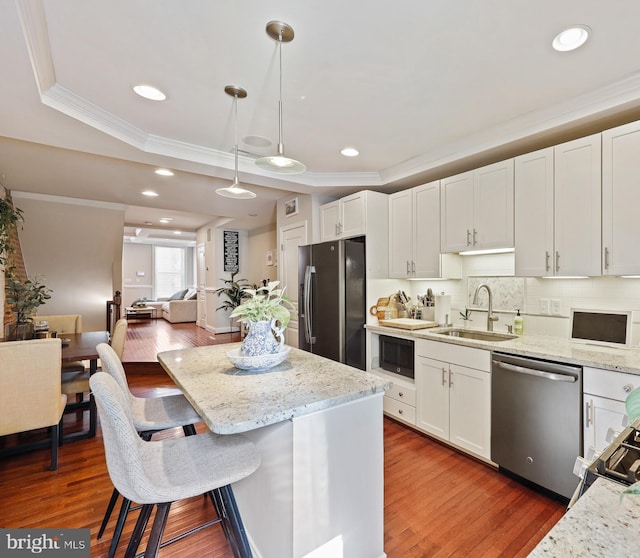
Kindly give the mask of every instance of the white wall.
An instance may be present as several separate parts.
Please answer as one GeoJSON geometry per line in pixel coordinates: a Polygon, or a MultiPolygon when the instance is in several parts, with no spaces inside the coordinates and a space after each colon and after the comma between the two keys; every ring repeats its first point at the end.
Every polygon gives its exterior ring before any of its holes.
{"type": "MultiPolygon", "coordinates": [[[[206,252],[205,257],[206,262],[205,281],[206,329],[215,333],[223,333],[235,328],[228,317],[228,313],[222,310],[215,310],[220,306],[224,299],[216,295],[214,289],[224,286],[224,280],[231,278],[231,273],[224,271],[224,259],[223,234],[225,230],[234,230],[233,228],[219,227],[213,222],[199,229],[197,233],[197,243],[204,243],[206,252]]],[[[247,231],[239,230],[239,273],[236,279],[250,279],[247,275],[249,271],[249,239],[247,231]]]]}
{"type": "Polygon", "coordinates": [[[115,290],[122,290],[122,244],[124,221],[124,211],[121,205],[85,201],[68,198],[30,194],[12,191],[14,204],[24,212],[24,227],[18,232],[28,276],[43,275],[45,284],[53,290],[52,298],[38,310],[41,315],[71,314],[82,314],[84,330],[104,330],[106,326],[106,301],[112,299],[115,290]]]}
{"type": "Polygon", "coordinates": [[[246,275],[247,280],[253,284],[259,284],[264,279],[277,280],[277,248],[276,230],[275,226],[271,226],[248,232],[248,257],[246,275]],[[267,265],[267,256],[268,252],[272,257],[272,265],[267,265]]]}
{"type": "Polygon", "coordinates": [[[122,300],[123,306],[130,306],[133,301],[145,297],[149,299],[153,299],[153,246],[149,244],[141,244],[125,243],[123,246],[123,279],[122,300]],[[143,277],[137,276],[138,272],[144,273],[143,277]]]}

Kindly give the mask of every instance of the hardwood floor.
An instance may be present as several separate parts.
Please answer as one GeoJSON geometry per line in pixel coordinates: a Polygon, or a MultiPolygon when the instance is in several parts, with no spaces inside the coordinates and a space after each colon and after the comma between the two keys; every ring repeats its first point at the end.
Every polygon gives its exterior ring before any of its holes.
{"type": "MultiPolygon", "coordinates": [[[[564,506],[502,475],[492,468],[385,417],[385,550],[389,558],[464,556],[495,557],[524,557],[564,514],[564,506]]],[[[0,459],[0,527],[58,527],[91,529],[91,557],[106,558],[115,517],[101,542],[95,538],[112,489],[106,467],[100,429],[96,438],[65,444],[60,449],[59,470],[48,472],[48,450],[41,450],[0,459]]],[[[144,349],[142,339],[159,339],[158,350],[174,349],[175,335],[190,337],[192,342],[204,334],[191,324],[180,324],[175,333],[165,331],[165,326],[159,322],[129,328],[124,358],[140,359],[156,350],[144,349]]],[[[213,526],[161,550],[160,557],[231,557],[232,553],[219,527],[213,526]]],[[[168,523],[167,536],[214,517],[209,503],[199,497],[174,505],[168,523]]],[[[156,367],[143,374],[128,373],[131,390],[139,396],[158,396],[178,392],[170,379],[156,367]]],[[[133,516],[127,523],[118,555],[122,555],[135,520],[133,516]]],[[[80,428],[82,424],[75,415],[65,415],[65,429],[80,428]]],[[[180,428],[161,434],[166,437],[182,435],[180,428]]],[[[229,334],[207,339],[209,343],[231,338],[229,334]]]]}

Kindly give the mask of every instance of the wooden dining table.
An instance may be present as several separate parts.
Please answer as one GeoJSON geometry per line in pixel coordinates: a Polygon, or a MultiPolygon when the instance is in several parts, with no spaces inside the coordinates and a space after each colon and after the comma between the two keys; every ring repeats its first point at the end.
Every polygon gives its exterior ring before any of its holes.
{"type": "MultiPolygon", "coordinates": [[[[97,362],[99,357],[96,347],[101,343],[109,343],[109,332],[105,331],[93,331],[71,334],[66,333],[60,335],[62,342],[62,362],[66,362],[82,360],[88,360],[90,364],[89,370],[90,374],[94,374],[97,370],[97,362]]],[[[90,417],[89,424],[89,429],[86,431],[71,433],[63,436],[64,442],[93,437],[95,436],[96,432],[97,413],[95,401],[92,393],[90,393],[88,401],[68,404],[68,408],[73,408],[74,404],[78,408],[88,408],[90,417]]]]}

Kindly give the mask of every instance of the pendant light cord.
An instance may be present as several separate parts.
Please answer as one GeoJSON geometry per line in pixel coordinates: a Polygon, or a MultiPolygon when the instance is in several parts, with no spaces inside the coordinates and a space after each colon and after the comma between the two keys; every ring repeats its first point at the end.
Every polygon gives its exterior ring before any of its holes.
{"type": "Polygon", "coordinates": [[[282,90],[282,43],[283,37],[281,32],[278,39],[279,59],[279,133],[278,154],[284,155],[283,132],[282,90]]]}
{"type": "Polygon", "coordinates": [[[238,97],[237,92],[234,96],[234,101],[235,123],[235,150],[234,148],[235,154],[235,179],[234,183],[237,184],[239,183],[238,176],[238,166],[239,162],[238,155],[238,120],[237,107],[238,97]]]}

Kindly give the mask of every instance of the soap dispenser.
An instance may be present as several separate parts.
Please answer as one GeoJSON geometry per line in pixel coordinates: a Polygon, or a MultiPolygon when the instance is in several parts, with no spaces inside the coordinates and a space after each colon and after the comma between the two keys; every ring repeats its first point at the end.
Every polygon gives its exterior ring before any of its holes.
{"type": "Polygon", "coordinates": [[[517,314],[514,319],[513,323],[513,327],[514,333],[519,335],[523,334],[524,326],[524,321],[519,309],[515,309],[517,310],[517,314]]]}

